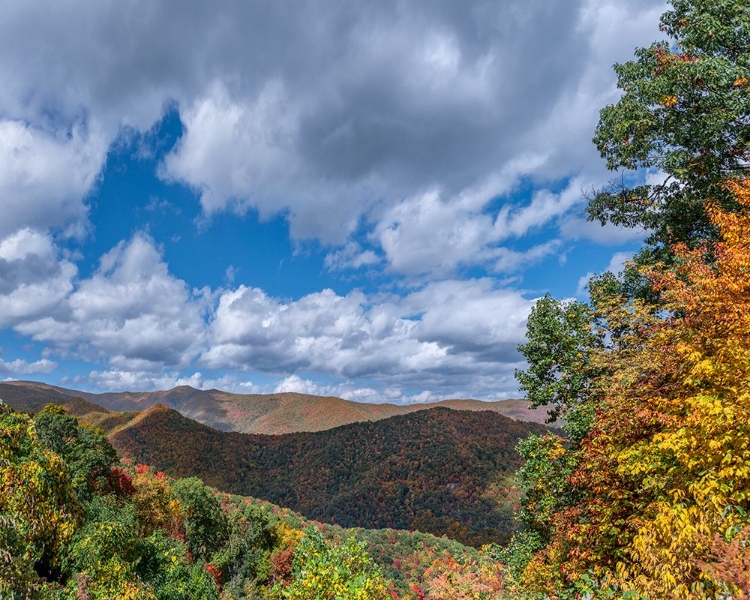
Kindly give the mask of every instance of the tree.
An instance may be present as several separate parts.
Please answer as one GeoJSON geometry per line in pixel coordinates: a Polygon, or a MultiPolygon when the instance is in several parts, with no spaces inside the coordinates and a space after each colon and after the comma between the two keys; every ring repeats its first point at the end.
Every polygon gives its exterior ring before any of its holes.
{"type": "Polygon", "coordinates": [[[541,436],[532,435],[518,443],[517,450],[525,462],[517,474],[522,493],[519,517],[527,530],[514,536],[505,554],[506,560],[513,564],[513,576],[523,569],[534,552],[547,544],[554,534],[556,524],[553,517],[566,507],[571,506],[580,498],[568,480],[580,461],[580,443],[590,431],[596,406],[595,383],[604,370],[593,359],[604,346],[604,335],[594,324],[594,313],[587,304],[575,301],[558,301],[548,294],[537,301],[530,314],[527,324],[527,342],[517,347],[528,361],[527,370],[516,370],[516,378],[533,406],[549,406],[550,422],[565,417],[563,428],[569,436],[567,440],[554,433],[541,436]]]}
{"type": "Polygon", "coordinates": [[[269,593],[271,598],[281,600],[388,600],[390,596],[387,590],[386,582],[379,569],[372,561],[365,549],[365,545],[350,537],[338,545],[332,545],[325,542],[321,533],[316,528],[308,528],[305,536],[295,550],[293,562],[293,577],[288,586],[278,582],[269,593]]]}
{"type": "Polygon", "coordinates": [[[151,535],[155,530],[162,529],[174,537],[184,537],[184,531],[182,530],[183,520],[180,503],[173,489],[171,480],[162,472],[144,465],[139,464],[131,469],[132,476],[131,481],[132,490],[131,500],[137,513],[139,530],[140,535],[145,537],[151,535]]]}
{"type": "Polygon", "coordinates": [[[228,527],[227,518],[218,499],[214,496],[211,490],[205,486],[201,480],[196,477],[192,477],[177,480],[173,486],[173,490],[179,501],[184,516],[186,540],[189,552],[198,559],[209,560],[212,554],[221,548],[228,539],[228,527]]]}
{"type": "Polygon", "coordinates": [[[460,562],[449,555],[434,561],[424,574],[425,586],[427,593],[426,598],[433,600],[500,600],[505,597],[503,580],[502,565],[486,556],[482,556],[478,559],[469,558],[460,562]]]}
{"type": "Polygon", "coordinates": [[[101,432],[79,425],[75,417],[67,415],[63,407],[51,403],[33,418],[37,434],[46,447],[60,456],[66,464],[76,494],[80,500],[89,500],[95,490],[107,487],[112,468],[118,463],[117,452],[101,432]]]}
{"type": "Polygon", "coordinates": [[[517,347],[527,360],[529,367],[525,370],[517,370],[515,374],[521,388],[534,407],[549,406],[550,422],[565,415],[573,435],[577,440],[585,435],[590,414],[586,407],[591,394],[591,384],[600,369],[592,364],[591,358],[594,351],[602,346],[603,338],[592,326],[592,312],[586,304],[574,301],[558,301],[547,294],[534,305],[527,322],[527,342],[517,347]]]}
{"type": "Polygon", "coordinates": [[[600,378],[601,404],[591,434],[583,441],[581,460],[570,479],[582,500],[551,517],[557,523],[551,544],[535,557],[527,571],[527,579],[542,586],[552,572],[562,572],[571,583],[590,570],[617,582],[622,588],[648,597],[721,598],[744,591],[745,579],[729,573],[728,565],[749,564],[750,552],[746,542],[750,516],[750,250],[746,233],[750,228],[750,182],[728,184],[741,209],[729,212],[710,202],[706,212],[720,239],[691,250],[685,243],[675,247],[676,266],[661,264],[642,269],[643,275],[663,301],[659,314],[643,301],[631,301],[624,310],[615,306],[611,318],[618,322],[628,315],[633,322],[617,346],[598,357],[613,368],[600,378]]]}
{"type": "Polygon", "coordinates": [[[661,28],[671,39],[636,50],[636,60],[614,66],[623,95],[618,102],[603,108],[593,140],[610,169],[661,171],[667,176],[663,184],[630,187],[624,180],[592,195],[587,209],[590,219],[631,227],[643,227],[650,232],[646,247],[640,254],[640,262],[653,262],[670,254],[673,243],[683,242],[693,246],[702,240],[715,238],[716,230],[705,210],[706,201],[711,198],[725,208],[736,208],[731,194],[727,192],[723,182],[746,174],[750,160],[750,7],[745,0],[671,0],[672,9],[662,15],[661,28]]]}
{"type": "Polygon", "coordinates": [[[279,544],[279,535],[275,521],[265,509],[243,502],[233,507],[229,514],[229,541],[221,550],[212,557],[212,562],[224,575],[225,584],[224,588],[225,592],[234,593],[239,597],[244,593],[267,583],[271,575],[272,567],[270,557],[279,544]]]}
{"type": "Polygon", "coordinates": [[[0,597],[14,597],[14,593],[32,589],[41,583],[40,577],[53,578],[60,573],[61,557],[79,521],[81,508],[74,494],[65,464],[59,456],[51,451],[40,441],[31,419],[0,403],[0,516],[0,597]]]}

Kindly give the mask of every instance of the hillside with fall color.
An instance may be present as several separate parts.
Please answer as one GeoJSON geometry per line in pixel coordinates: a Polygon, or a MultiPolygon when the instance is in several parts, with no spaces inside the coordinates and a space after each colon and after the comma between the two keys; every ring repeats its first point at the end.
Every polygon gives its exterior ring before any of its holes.
{"type": "Polygon", "coordinates": [[[174,480],[152,467],[123,460],[100,432],[82,426],[59,405],[48,405],[32,417],[0,404],[0,479],[6,486],[0,500],[0,598],[31,598],[80,599],[135,598],[167,600],[237,600],[248,598],[283,600],[290,588],[308,589],[312,585],[343,589],[349,598],[359,591],[371,600],[422,597],[430,584],[441,585],[445,570],[459,564],[475,569],[481,566],[498,582],[500,567],[491,556],[445,538],[410,531],[346,529],[312,521],[291,511],[257,499],[218,493],[195,478],[174,480]]]}
{"type": "Polygon", "coordinates": [[[476,412],[439,408],[372,422],[356,423],[320,432],[267,436],[222,432],[191,420],[166,407],[157,406],[145,411],[109,436],[117,450],[136,461],[151,464],[176,477],[196,476],[222,491],[262,498],[302,513],[306,517],[350,527],[413,529],[449,537],[471,545],[507,541],[515,526],[508,481],[521,462],[515,448],[519,440],[532,433],[543,433],[545,428],[536,424],[518,422],[490,411],[476,412]]]}
{"type": "MultiPolygon", "coordinates": [[[[327,397],[288,392],[273,394],[235,394],[219,390],[200,390],[187,386],[180,386],[167,391],[144,392],[92,393],[53,386],[37,382],[14,381],[0,383],[0,398],[17,410],[33,413],[39,411],[47,403],[53,402],[66,407],[75,397],[113,412],[137,412],[159,404],[165,405],[192,419],[220,430],[246,433],[279,434],[307,431],[319,431],[351,423],[377,420],[441,406],[457,410],[484,411],[490,410],[517,420],[544,423],[547,416],[546,409],[532,409],[530,403],[524,400],[507,400],[488,402],[469,399],[450,399],[437,402],[406,405],[355,402],[335,397],[327,397]]],[[[81,409],[77,414],[99,410],[89,405],[88,410],[81,409]]]]}

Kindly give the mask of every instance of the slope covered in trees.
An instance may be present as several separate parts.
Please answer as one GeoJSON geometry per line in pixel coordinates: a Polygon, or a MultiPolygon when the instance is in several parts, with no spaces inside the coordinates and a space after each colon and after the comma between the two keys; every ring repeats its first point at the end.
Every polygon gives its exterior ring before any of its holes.
{"type": "Polygon", "coordinates": [[[544,431],[542,426],[514,421],[492,412],[475,412],[435,409],[374,422],[351,424],[323,432],[267,436],[221,432],[195,422],[166,407],[152,407],[112,435],[111,440],[118,449],[135,460],[152,464],[175,476],[196,476],[224,491],[263,498],[318,520],[349,526],[413,529],[451,537],[472,545],[506,541],[514,526],[507,481],[521,463],[514,446],[527,435],[544,431]]]}
{"type": "Polygon", "coordinates": [[[217,493],[194,478],[173,480],[153,468],[129,462],[119,463],[114,449],[100,433],[80,426],[58,406],[50,405],[33,418],[0,405],[0,479],[5,493],[0,496],[0,598],[91,599],[125,598],[162,600],[266,598],[274,599],[333,598],[392,599],[455,598],[457,590],[501,586],[500,566],[489,553],[481,553],[449,540],[411,532],[352,530],[318,524],[293,513],[254,499],[217,493]],[[456,567],[463,572],[458,581],[448,577],[449,569],[456,567]],[[475,570],[481,581],[472,583],[475,570]]]}

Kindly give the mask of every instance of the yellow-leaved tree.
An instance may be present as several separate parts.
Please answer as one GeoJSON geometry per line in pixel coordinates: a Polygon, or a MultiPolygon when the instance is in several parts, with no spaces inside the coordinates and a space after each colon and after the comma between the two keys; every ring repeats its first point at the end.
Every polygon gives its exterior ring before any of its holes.
{"type": "Polygon", "coordinates": [[[720,242],[691,251],[677,248],[682,263],[676,271],[652,269],[647,273],[655,290],[661,293],[670,318],[653,328],[639,352],[643,355],[628,380],[613,389],[612,400],[627,408],[630,390],[638,392],[639,408],[660,425],[653,434],[617,451],[618,472],[635,477],[657,492],[632,520],[636,531],[621,571],[636,588],[654,596],[677,594],[688,597],[721,595],[728,588],[748,594],[746,574],[727,572],[721,565],[732,553],[715,552],[726,543],[750,558],[750,548],[739,543],[738,536],[748,540],[750,488],[750,236],[750,183],[729,185],[744,210],[729,213],[710,206],[709,216],[720,233],[720,242]]]}
{"type": "Polygon", "coordinates": [[[626,332],[608,349],[597,358],[608,367],[597,381],[599,404],[592,432],[582,443],[582,461],[570,479],[583,500],[554,516],[558,526],[549,546],[533,559],[526,572],[527,581],[539,588],[544,574],[561,571],[569,584],[593,574],[601,581],[648,598],[717,598],[750,596],[750,452],[750,181],[728,184],[740,207],[732,213],[710,205],[707,213],[720,234],[718,241],[690,250],[684,246],[676,246],[677,266],[655,266],[642,270],[659,300],[658,305],[614,297],[599,303],[599,317],[608,329],[626,332]]]}
{"type": "Polygon", "coordinates": [[[0,402],[0,598],[21,597],[21,593],[32,595],[43,583],[43,578],[48,578],[59,570],[64,552],[80,519],[81,508],[73,492],[72,484],[64,461],[40,442],[33,422],[28,416],[17,413],[0,402]]]}

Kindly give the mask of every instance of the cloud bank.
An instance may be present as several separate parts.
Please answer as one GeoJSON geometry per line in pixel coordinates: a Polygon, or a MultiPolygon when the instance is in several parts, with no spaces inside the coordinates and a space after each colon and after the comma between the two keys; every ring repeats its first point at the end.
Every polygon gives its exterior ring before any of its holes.
{"type": "Polygon", "coordinates": [[[210,5],[192,0],[110,0],[64,3],[35,0],[3,4],[0,32],[0,326],[45,346],[44,359],[0,362],[0,373],[47,373],[56,366],[46,355],[92,362],[88,382],[104,388],[163,386],[178,381],[252,386],[244,376],[259,372],[274,380],[266,385],[323,386],[364,399],[446,393],[490,397],[514,392],[512,374],[532,297],[503,285],[504,278],[558,254],[573,240],[603,238],[580,219],[580,188],[601,184],[607,176],[589,140],[600,107],[617,97],[610,65],[655,38],[661,3],[639,0],[625,4],[611,0],[429,0],[411,2],[224,0],[210,5]],[[170,110],[176,110],[185,131],[158,167],[158,177],[193,189],[204,219],[256,210],[262,219],[283,214],[294,242],[313,240],[329,250],[325,266],[332,274],[369,270],[402,282],[377,292],[323,290],[291,299],[274,298],[259,288],[244,285],[198,290],[169,271],[158,242],[143,232],[113,242],[94,273],[83,277],[67,242],[96,234],[89,213],[109,150],[125,136],[149,131],[170,110]],[[228,379],[205,379],[198,371],[237,372],[228,379]],[[515,194],[524,182],[534,188],[529,196],[515,194]],[[544,229],[545,239],[527,241],[544,229]]]}

